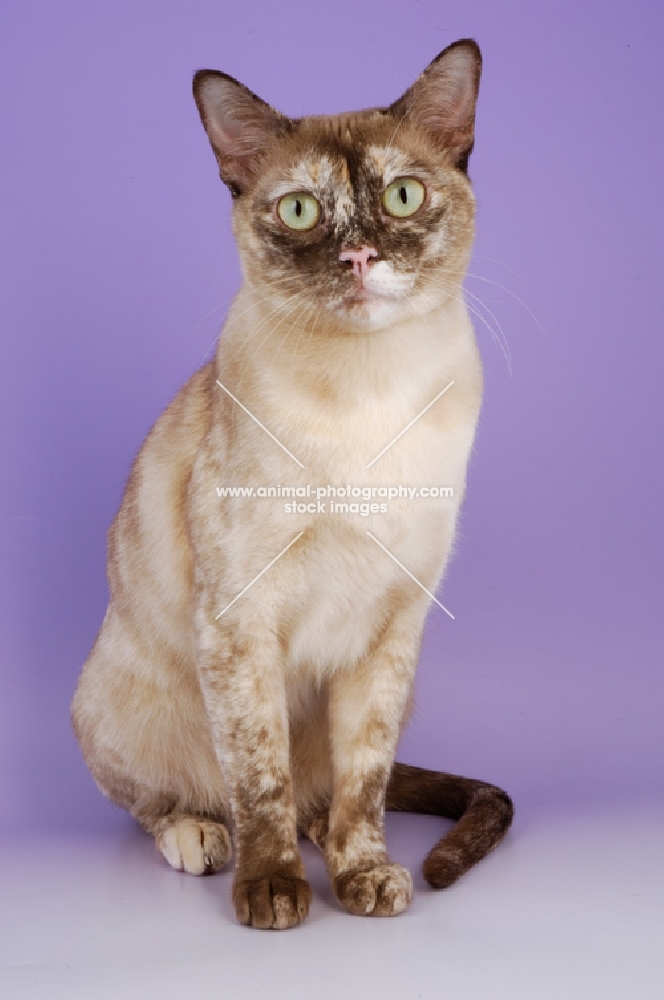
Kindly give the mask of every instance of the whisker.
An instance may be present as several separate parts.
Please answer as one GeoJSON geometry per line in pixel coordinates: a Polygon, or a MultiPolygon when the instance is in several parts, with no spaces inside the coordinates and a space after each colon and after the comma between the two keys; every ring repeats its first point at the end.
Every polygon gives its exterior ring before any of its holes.
{"type": "MultiPolygon", "coordinates": [[[[462,291],[463,295],[469,296],[483,308],[485,309],[491,320],[495,323],[498,333],[497,338],[502,350],[507,363],[510,376],[512,376],[512,367],[511,354],[505,333],[500,322],[493,312],[481,298],[463,287],[462,291]]],[[[469,309],[478,315],[477,311],[472,309],[470,303],[465,302],[469,309]]]]}
{"type": "MultiPolygon", "coordinates": [[[[233,303],[226,307],[226,312],[224,317],[219,324],[216,331],[213,339],[209,344],[203,356],[201,363],[205,363],[209,360],[208,355],[216,345],[225,326],[233,303]]],[[[251,305],[244,309],[239,313],[234,313],[234,319],[238,319],[254,308],[257,302],[260,303],[270,301],[274,296],[267,293],[257,299],[253,293],[251,305]]],[[[224,308],[224,302],[206,314],[196,325],[192,330],[189,336],[191,338],[199,327],[212,315],[218,310],[224,308]]],[[[281,279],[272,279],[270,285],[280,287],[291,287],[294,283],[291,278],[283,278],[281,279]]],[[[297,287],[292,290],[297,294],[297,287]]]]}
{"type": "Polygon", "coordinates": [[[480,320],[489,331],[492,337],[498,345],[505,360],[507,365],[510,378],[512,374],[511,356],[508,348],[505,342],[505,347],[497,335],[494,329],[479,310],[471,305],[470,303],[466,302],[466,306],[470,312],[480,320]]]}
{"type": "MultiPolygon", "coordinates": [[[[435,283],[441,289],[454,301],[462,302],[469,312],[476,316],[489,332],[492,338],[501,351],[506,362],[510,378],[513,374],[512,370],[511,355],[505,334],[497,319],[480,298],[475,296],[466,289],[461,288],[461,295],[453,285],[439,277],[435,283]],[[502,338],[479,310],[464,298],[465,292],[477,300],[487,311],[498,325],[501,332],[502,338]]],[[[436,303],[436,299],[421,290],[418,295],[428,298],[431,302],[436,303]]]]}
{"type": "Polygon", "coordinates": [[[214,338],[208,346],[202,358],[201,364],[204,364],[212,358],[216,352],[216,346],[218,342],[225,325],[228,314],[227,313],[218,328],[214,338]]]}
{"type": "Polygon", "coordinates": [[[538,318],[528,305],[515,293],[499,282],[467,271],[466,277],[486,282],[499,288],[515,299],[530,316],[536,324],[543,335],[548,338],[548,335],[538,318]]]}
{"type": "Polygon", "coordinates": [[[491,256],[473,253],[472,258],[478,260],[485,260],[499,265],[512,273],[516,277],[524,283],[526,279],[523,276],[507,263],[491,256]]]}
{"type": "MultiPolygon", "coordinates": [[[[291,386],[294,386],[294,374],[295,364],[297,357],[297,351],[302,337],[306,328],[306,325],[315,311],[314,326],[320,312],[320,307],[316,310],[316,306],[312,303],[309,308],[310,310],[305,318],[305,321],[301,324],[301,328],[296,342],[292,352],[291,377],[291,386]]],[[[313,326],[311,327],[307,344],[310,344],[313,330],[313,326]]]]}
{"type": "MultiPolygon", "coordinates": [[[[235,394],[239,396],[242,384],[254,358],[260,350],[262,346],[279,327],[282,321],[294,312],[297,307],[297,302],[291,308],[291,302],[298,297],[294,294],[284,302],[280,303],[267,314],[252,332],[250,336],[246,337],[242,342],[241,346],[242,350],[247,346],[270,321],[274,317],[286,310],[285,316],[278,322],[276,326],[270,328],[258,347],[247,360],[243,368],[235,388],[235,394]]],[[[233,420],[236,420],[236,406],[233,409],[233,420]]],[[[240,314],[243,315],[251,310],[251,306],[240,314]]]]}
{"type": "Polygon", "coordinates": [[[205,321],[215,313],[225,308],[227,303],[220,303],[203,316],[192,328],[187,336],[187,340],[191,339],[205,321]]]}
{"type": "MultiPolygon", "coordinates": [[[[305,301],[302,310],[293,318],[293,324],[300,324],[301,320],[308,312],[311,307],[312,309],[312,304],[305,301]]],[[[293,330],[287,329],[273,357],[276,358],[288,337],[292,332],[293,330]]],[[[301,329],[298,338],[301,336],[301,329]]]]}
{"type": "Polygon", "coordinates": [[[244,367],[240,378],[237,384],[237,389],[239,389],[250,367],[253,360],[266,342],[279,328],[297,309],[300,303],[297,300],[294,305],[290,305],[293,299],[297,299],[297,295],[295,294],[280,306],[270,312],[252,333],[252,335],[243,342],[243,347],[256,337],[257,334],[269,321],[274,316],[286,309],[285,315],[281,317],[275,326],[271,327],[266,335],[247,361],[244,367]]]}

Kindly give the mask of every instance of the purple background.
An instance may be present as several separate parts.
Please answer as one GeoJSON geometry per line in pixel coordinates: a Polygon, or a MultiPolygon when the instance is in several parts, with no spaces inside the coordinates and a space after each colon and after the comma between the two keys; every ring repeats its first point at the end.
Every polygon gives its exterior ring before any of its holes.
{"type": "Polygon", "coordinates": [[[401,750],[401,758],[494,780],[513,792],[522,822],[582,801],[627,803],[662,795],[662,485],[661,434],[662,88],[663,9],[660,2],[378,1],[350,4],[129,0],[37,2],[4,6],[1,17],[2,179],[0,214],[3,293],[1,564],[3,569],[0,728],[0,823],[8,831],[98,829],[125,821],[94,789],[70,732],[67,705],[106,608],[105,534],[119,502],[130,463],[151,423],[208,352],[240,277],[229,225],[230,197],[221,185],[190,94],[190,77],[197,67],[222,67],[290,115],[331,112],[392,101],[440,49],[460,36],[477,37],[485,63],[471,173],[479,200],[477,250],[467,288],[484,299],[505,330],[513,357],[513,376],[485,327],[476,326],[486,366],[486,396],[457,553],[441,595],[456,621],[434,608],[429,617],[418,685],[418,708],[401,750]]]}

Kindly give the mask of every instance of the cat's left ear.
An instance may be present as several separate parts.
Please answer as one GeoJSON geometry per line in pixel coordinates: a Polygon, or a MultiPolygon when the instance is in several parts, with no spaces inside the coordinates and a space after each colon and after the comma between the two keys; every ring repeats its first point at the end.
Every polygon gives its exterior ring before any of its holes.
{"type": "Polygon", "coordinates": [[[474,141],[475,111],[480,81],[482,60],[479,47],[473,39],[463,39],[450,45],[434,59],[404,95],[387,109],[394,116],[400,118],[408,117],[422,127],[433,139],[437,145],[451,152],[456,166],[465,172],[474,141]]]}
{"type": "Polygon", "coordinates": [[[251,182],[265,149],[276,135],[281,134],[292,125],[291,120],[274,109],[243,85],[228,75],[214,70],[199,70],[193,78],[193,94],[203,123],[219,165],[221,178],[226,183],[234,197],[240,195],[251,182]]]}

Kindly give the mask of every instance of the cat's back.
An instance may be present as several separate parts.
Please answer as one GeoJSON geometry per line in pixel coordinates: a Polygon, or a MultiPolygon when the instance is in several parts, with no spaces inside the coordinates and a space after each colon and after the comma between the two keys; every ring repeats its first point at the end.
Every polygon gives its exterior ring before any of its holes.
{"type": "MultiPolygon", "coordinates": [[[[121,505],[109,532],[108,577],[111,597],[104,621],[81,675],[72,705],[72,721],[87,762],[100,785],[113,800],[129,807],[139,787],[172,788],[175,780],[168,755],[155,752],[155,747],[169,746],[184,772],[193,772],[195,761],[188,759],[202,725],[205,729],[204,708],[196,678],[192,630],[192,594],[193,562],[188,539],[186,515],[186,496],[193,463],[210,423],[211,388],[214,383],[214,363],[197,370],[154,424],[133,464],[121,505]],[[183,710],[175,723],[167,706],[176,704],[183,710]]],[[[204,773],[203,786],[214,789],[218,776],[213,754],[199,749],[199,767],[204,773]]],[[[187,784],[183,777],[177,792],[186,798],[187,784]]]]}
{"type": "Polygon", "coordinates": [[[134,462],[119,511],[109,531],[108,575],[112,604],[117,612],[133,620],[144,635],[169,636],[177,647],[190,641],[188,603],[190,598],[193,567],[186,522],[186,494],[195,457],[210,424],[211,390],[215,380],[214,365],[212,360],[193,375],[154,424],[134,462]]]}

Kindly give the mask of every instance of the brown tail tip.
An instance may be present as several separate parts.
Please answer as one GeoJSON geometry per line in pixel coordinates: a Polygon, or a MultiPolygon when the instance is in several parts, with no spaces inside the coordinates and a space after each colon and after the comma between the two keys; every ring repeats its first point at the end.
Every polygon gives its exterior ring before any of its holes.
{"type": "Polygon", "coordinates": [[[511,825],[515,808],[508,795],[496,786],[467,778],[395,763],[388,788],[387,809],[438,815],[458,820],[453,829],[439,840],[424,860],[423,873],[426,880],[433,888],[444,888],[452,884],[463,874],[486,855],[503,837],[511,825]]]}

